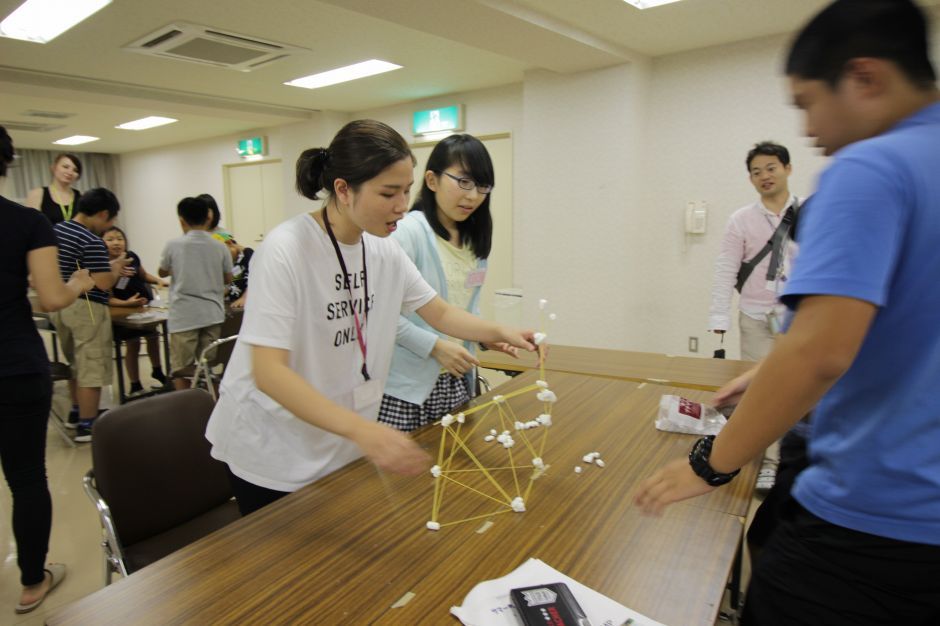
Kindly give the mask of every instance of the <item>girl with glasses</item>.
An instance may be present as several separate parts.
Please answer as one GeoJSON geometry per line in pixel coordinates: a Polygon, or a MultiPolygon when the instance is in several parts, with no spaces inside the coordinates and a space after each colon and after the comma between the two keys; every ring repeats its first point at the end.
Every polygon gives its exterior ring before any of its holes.
{"type": "MultiPolygon", "coordinates": [[[[418,198],[393,235],[434,290],[452,305],[475,315],[479,315],[479,299],[491,247],[493,222],[490,212],[490,195],[494,182],[493,164],[485,146],[474,136],[464,134],[449,136],[436,145],[429,157],[418,198]]],[[[436,331],[415,314],[400,316],[392,364],[378,419],[402,431],[412,431],[439,418],[469,400],[475,386],[475,367],[474,344],[458,340],[436,331]]],[[[515,348],[499,341],[484,346],[515,355],[515,348]]]]}

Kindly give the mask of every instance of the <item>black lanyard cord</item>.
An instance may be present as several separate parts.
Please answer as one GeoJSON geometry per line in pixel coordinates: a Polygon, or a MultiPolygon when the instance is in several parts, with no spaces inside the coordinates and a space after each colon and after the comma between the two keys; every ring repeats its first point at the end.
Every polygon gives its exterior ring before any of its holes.
{"type": "MultiPolygon", "coordinates": [[[[328,217],[327,205],[323,207],[322,215],[324,225],[334,248],[343,276],[343,281],[346,285],[349,296],[349,302],[354,318],[357,334],[357,338],[363,357],[361,372],[366,382],[370,380],[366,362],[367,358],[367,351],[366,340],[354,306],[351,280],[342,254],[328,217]]],[[[368,281],[364,237],[361,235],[363,284],[364,292],[363,301],[364,321],[368,323],[369,300],[368,281]]]]}

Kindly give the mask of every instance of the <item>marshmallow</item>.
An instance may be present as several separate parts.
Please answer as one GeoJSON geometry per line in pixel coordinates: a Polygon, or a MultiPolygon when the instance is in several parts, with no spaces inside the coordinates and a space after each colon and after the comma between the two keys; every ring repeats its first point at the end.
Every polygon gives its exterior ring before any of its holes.
{"type": "Polygon", "coordinates": [[[544,469],[545,465],[544,466],[544,461],[539,457],[537,457],[532,460],[532,465],[537,468],[540,469],[544,469]]]}
{"type": "Polygon", "coordinates": [[[431,521],[426,522],[426,527],[430,530],[436,531],[440,529],[441,525],[437,522],[431,521]]]}
{"type": "Polygon", "coordinates": [[[430,468],[430,470],[431,474],[436,478],[440,477],[442,473],[441,467],[439,465],[435,465],[430,468]]]}
{"type": "Polygon", "coordinates": [[[552,420],[551,415],[547,414],[540,414],[536,420],[537,422],[543,426],[548,427],[552,425],[552,420]]]}
{"type": "Polygon", "coordinates": [[[465,421],[465,416],[463,412],[457,414],[456,419],[456,420],[459,424],[463,424],[465,421]]]}
{"type": "Polygon", "coordinates": [[[538,305],[540,310],[544,310],[548,303],[549,302],[545,299],[540,299],[538,303],[538,305]]]}
{"type": "Polygon", "coordinates": [[[518,431],[525,429],[525,425],[520,421],[516,421],[514,424],[514,428],[517,432],[518,431]]]}
{"type": "Polygon", "coordinates": [[[578,474],[582,473],[582,467],[580,466],[575,466],[574,471],[577,475],[578,474]]]}
{"type": "Polygon", "coordinates": [[[507,449],[513,447],[515,443],[513,439],[509,438],[503,442],[503,446],[507,449]]]}
{"type": "Polygon", "coordinates": [[[546,402],[552,403],[557,401],[557,396],[550,389],[544,389],[536,394],[537,399],[541,401],[546,402]]]}
{"type": "Polygon", "coordinates": [[[553,313],[552,312],[549,316],[549,320],[554,321],[557,319],[557,315],[553,313]]]}
{"type": "Polygon", "coordinates": [[[537,380],[535,384],[538,386],[543,389],[548,389],[549,385],[546,381],[542,380],[537,380]]]}
{"type": "Polygon", "coordinates": [[[525,428],[528,429],[536,428],[539,426],[539,422],[535,420],[530,420],[525,423],[525,428]]]}
{"type": "Polygon", "coordinates": [[[446,427],[450,426],[455,420],[454,416],[450,414],[445,414],[441,419],[441,426],[446,427]]]}
{"type": "Polygon", "coordinates": [[[493,403],[500,404],[505,402],[505,397],[502,395],[497,395],[492,398],[493,403]]]}
{"type": "Polygon", "coordinates": [[[512,509],[516,512],[523,512],[526,510],[524,501],[521,496],[518,496],[511,501],[511,505],[512,509]]]}
{"type": "Polygon", "coordinates": [[[539,345],[545,341],[547,337],[546,333],[536,332],[533,336],[533,340],[536,345],[539,345]]]}
{"type": "Polygon", "coordinates": [[[605,466],[605,462],[601,459],[599,459],[599,458],[595,460],[595,464],[599,467],[603,468],[605,466]]]}
{"type": "Polygon", "coordinates": [[[490,432],[491,435],[496,436],[498,434],[496,430],[495,429],[491,429],[490,432]]]}
{"type": "Polygon", "coordinates": [[[582,460],[586,463],[591,463],[594,461],[594,457],[590,454],[589,454],[582,456],[582,460]]]}
{"type": "Polygon", "coordinates": [[[484,441],[489,442],[491,442],[495,440],[495,436],[493,435],[488,435],[484,437],[484,441]]]}

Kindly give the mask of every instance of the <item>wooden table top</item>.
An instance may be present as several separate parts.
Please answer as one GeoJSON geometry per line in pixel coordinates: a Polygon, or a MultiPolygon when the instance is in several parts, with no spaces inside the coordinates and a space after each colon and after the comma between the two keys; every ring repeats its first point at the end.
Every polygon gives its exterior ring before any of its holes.
{"type": "MultiPolygon", "coordinates": [[[[707,393],[555,372],[547,377],[558,397],[544,455],[549,471],[535,482],[523,513],[494,514],[489,531],[476,533],[483,519],[429,531],[424,527],[431,514],[433,483],[431,474],[410,478],[382,474],[362,459],[112,585],[53,613],[47,624],[263,623],[268,624],[458,624],[448,613],[478,582],[503,576],[531,557],[539,558],[567,575],[662,623],[679,626],[712,625],[743,530],[743,523],[756,473],[756,463],[747,466],[731,484],[701,498],[671,506],[662,518],[642,517],[629,501],[638,483],[666,461],[686,454],[695,437],[658,432],[653,425],[660,395],[673,392],[700,399],[707,393]],[[604,468],[583,464],[581,456],[596,449],[607,463],[604,468]],[[408,591],[416,596],[402,608],[390,607],[408,591]],[[581,475],[573,472],[576,463],[585,467],[581,475]]],[[[444,498],[439,518],[442,523],[500,510],[499,504],[452,486],[444,498]]],[[[472,448],[487,465],[498,465],[503,451],[482,441],[488,425],[470,438],[472,448]]],[[[520,419],[533,419],[543,408],[531,392],[510,401],[520,419]]],[[[441,428],[433,425],[418,432],[415,438],[437,457],[441,428]]],[[[529,372],[498,388],[501,394],[533,384],[537,373],[529,372]]],[[[466,484],[486,484],[481,474],[469,472],[466,484]]],[[[468,418],[467,427],[481,419],[482,412],[468,418]]]]}
{"type": "MultiPolygon", "coordinates": [[[[551,345],[546,365],[547,370],[581,374],[641,382],[651,382],[695,389],[714,390],[753,367],[754,362],[698,357],[685,357],[651,353],[557,345],[551,345]]],[[[483,368],[522,372],[537,368],[536,356],[532,353],[520,353],[520,358],[516,359],[497,351],[482,351],[477,354],[483,368]]]]}

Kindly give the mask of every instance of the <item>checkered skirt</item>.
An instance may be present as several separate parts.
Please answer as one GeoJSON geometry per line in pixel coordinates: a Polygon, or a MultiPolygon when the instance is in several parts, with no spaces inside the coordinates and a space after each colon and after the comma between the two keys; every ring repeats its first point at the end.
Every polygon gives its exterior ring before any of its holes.
{"type": "Polygon", "coordinates": [[[413,404],[387,394],[383,396],[378,418],[378,421],[405,432],[410,432],[438,419],[456,407],[469,401],[470,398],[464,377],[458,378],[446,372],[439,376],[429,396],[423,404],[413,404]]]}

